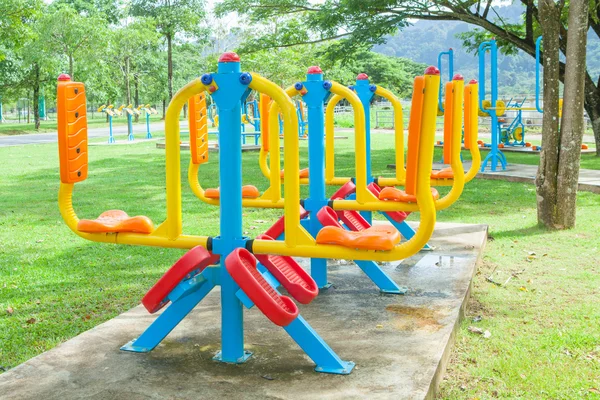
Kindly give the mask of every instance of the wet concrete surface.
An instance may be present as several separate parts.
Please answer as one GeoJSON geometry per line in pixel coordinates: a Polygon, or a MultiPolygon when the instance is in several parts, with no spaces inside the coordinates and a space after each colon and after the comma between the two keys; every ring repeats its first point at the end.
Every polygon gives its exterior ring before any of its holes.
{"type": "Polygon", "coordinates": [[[433,398],[447,361],[457,327],[465,307],[477,261],[485,244],[487,227],[480,225],[439,224],[431,243],[436,249],[422,252],[401,262],[384,263],[382,267],[396,282],[410,289],[406,295],[382,295],[357,267],[344,261],[330,260],[329,279],[334,287],[323,291],[310,305],[300,305],[301,314],[342,359],[354,361],[357,365],[350,375],[330,375],[313,372],[314,364],[283,330],[270,322],[255,308],[245,311],[245,348],[255,353],[245,364],[235,365],[215,362],[211,359],[220,348],[220,320],[219,289],[214,289],[154,351],[142,354],[119,351],[119,347],[139,335],[155,318],[139,306],[36,357],[0,376],[0,399],[213,399],[217,398],[240,399],[416,399],[433,398]]]}

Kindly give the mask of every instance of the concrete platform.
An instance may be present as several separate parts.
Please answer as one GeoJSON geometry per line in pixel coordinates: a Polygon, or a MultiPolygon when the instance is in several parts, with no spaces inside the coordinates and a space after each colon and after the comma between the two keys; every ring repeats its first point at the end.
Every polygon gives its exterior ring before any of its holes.
{"type": "MultiPolygon", "coordinates": [[[[521,182],[534,184],[537,173],[538,166],[534,165],[513,164],[509,163],[507,166],[506,170],[502,171],[499,165],[497,172],[491,172],[488,167],[485,172],[479,172],[477,175],[478,178],[494,180],[503,180],[511,182],[521,182]]],[[[580,169],[579,171],[578,190],[596,193],[600,193],[600,170],[580,169]]]]}
{"type": "Polygon", "coordinates": [[[255,308],[245,311],[245,331],[246,349],[255,353],[245,364],[235,365],[217,363],[211,359],[220,348],[220,311],[218,290],[213,291],[152,353],[139,354],[120,351],[119,347],[141,333],[155,318],[139,306],[36,357],[0,376],[0,398],[7,399],[222,399],[432,399],[444,372],[457,327],[465,307],[476,265],[486,240],[487,227],[482,225],[438,224],[432,243],[436,249],[421,253],[400,263],[386,263],[384,270],[400,284],[408,287],[409,291],[405,296],[381,294],[357,267],[341,262],[331,261],[330,280],[335,286],[322,292],[312,304],[300,306],[301,314],[343,359],[354,361],[357,365],[349,376],[317,374],[312,362],[282,329],[272,324],[255,308]]]}
{"type": "MultiPolygon", "coordinates": [[[[499,164],[496,172],[490,172],[489,162],[485,172],[479,172],[476,177],[481,179],[498,180],[502,180],[512,182],[518,182],[534,184],[537,173],[538,166],[521,164],[508,163],[506,170],[502,170],[499,164]]],[[[580,169],[579,174],[578,190],[596,193],[600,193],[600,170],[580,169]]],[[[447,168],[448,165],[440,163],[433,163],[433,170],[447,168]]],[[[470,168],[472,162],[465,162],[463,165],[466,171],[470,168]]],[[[386,168],[395,169],[395,164],[388,164],[386,168]]]]}

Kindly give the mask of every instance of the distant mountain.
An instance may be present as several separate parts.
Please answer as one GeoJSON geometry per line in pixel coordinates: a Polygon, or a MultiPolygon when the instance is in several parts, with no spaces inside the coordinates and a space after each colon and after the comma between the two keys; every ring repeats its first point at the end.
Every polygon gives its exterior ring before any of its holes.
{"type": "MultiPolygon", "coordinates": [[[[392,56],[403,57],[427,64],[436,65],[439,52],[454,48],[454,69],[456,73],[460,73],[468,80],[478,77],[478,56],[474,52],[468,53],[462,45],[462,41],[456,35],[477,27],[463,22],[453,21],[431,21],[419,20],[413,25],[406,28],[394,36],[388,38],[386,43],[374,47],[373,51],[392,56]]],[[[521,95],[533,98],[535,91],[535,59],[527,54],[522,52],[516,56],[504,56],[499,51],[498,60],[498,68],[499,90],[501,94],[508,97],[521,95]]],[[[591,30],[588,39],[588,58],[587,63],[589,72],[594,74],[596,81],[600,73],[600,40],[591,30]]],[[[516,4],[510,6],[497,8],[498,13],[511,22],[516,22],[520,20],[523,8],[516,4]]]]}

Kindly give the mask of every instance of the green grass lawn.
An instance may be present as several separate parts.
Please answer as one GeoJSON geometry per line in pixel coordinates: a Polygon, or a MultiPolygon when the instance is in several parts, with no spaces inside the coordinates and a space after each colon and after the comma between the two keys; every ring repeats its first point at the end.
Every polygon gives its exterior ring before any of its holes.
{"type": "MultiPolygon", "coordinates": [[[[578,194],[578,226],[571,231],[553,232],[538,228],[536,224],[535,193],[533,185],[476,179],[467,186],[461,199],[451,208],[438,213],[438,221],[489,224],[490,236],[482,263],[474,280],[469,314],[461,326],[446,378],[441,387],[441,397],[449,399],[502,398],[555,399],[598,398],[592,388],[600,388],[600,310],[598,303],[600,292],[600,196],[590,193],[578,194]],[[490,331],[492,335],[488,340],[467,330],[471,324],[490,331]],[[498,286],[485,279],[492,275],[493,281],[507,284],[498,286]],[[472,322],[473,316],[482,316],[482,322],[472,322]]],[[[57,208],[58,164],[56,144],[0,148],[0,159],[4,160],[0,201],[0,367],[6,370],[138,304],[142,296],[184,251],[169,249],[121,246],[88,242],[71,233],[61,219],[57,208]]],[[[119,208],[133,215],[148,215],[156,224],[164,219],[164,152],[155,148],[154,141],[128,146],[90,146],[90,178],[76,186],[74,202],[79,217],[93,218],[105,210],[119,208]]],[[[184,181],[182,188],[184,231],[193,234],[216,235],[219,209],[197,201],[184,181]]],[[[373,169],[376,174],[390,174],[385,165],[393,162],[392,135],[376,134],[373,138],[373,169]]],[[[246,209],[243,229],[250,237],[262,233],[282,211],[246,209]]],[[[243,153],[244,181],[263,190],[268,186],[258,168],[257,153],[243,153]]],[[[336,158],[340,173],[352,174],[354,158],[352,139],[336,141],[336,158]]],[[[201,167],[202,184],[206,187],[218,187],[218,161],[211,152],[209,163],[201,167]]],[[[186,176],[189,154],[182,154],[182,176],[186,176]]],[[[301,141],[301,162],[306,165],[306,141],[301,141]]]]}

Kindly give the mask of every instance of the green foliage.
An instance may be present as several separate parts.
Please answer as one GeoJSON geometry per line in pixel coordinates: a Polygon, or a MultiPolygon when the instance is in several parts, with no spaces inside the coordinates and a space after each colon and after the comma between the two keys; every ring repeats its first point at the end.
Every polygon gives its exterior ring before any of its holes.
{"type": "Polygon", "coordinates": [[[42,5],[42,0],[2,0],[0,3],[0,62],[6,57],[7,53],[18,51],[22,46],[24,41],[31,36],[30,22],[40,13],[42,5]]]}
{"type": "Polygon", "coordinates": [[[176,34],[180,34],[192,37],[198,37],[207,32],[202,28],[201,23],[204,17],[204,0],[133,0],[131,3],[131,15],[138,17],[149,18],[153,19],[159,32],[164,36],[173,38],[176,34]]]}
{"type": "Polygon", "coordinates": [[[123,16],[123,0],[54,0],[53,4],[56,5],[66,4],[77,11],[80,15],[94,16],[98,16],[105,19],[112,24],[117,24],[123,16]]]}
{"type": "Polygon", "coordinates": [[[69,73],[74,75],[74,64],[77,58],[82,57],[89,56],[92,49],[99,47],[102,39],[105,36],[107,27],[106,22],[102,17],[96,15],[88,16],[81,15],[73,8],[66,4],[53,4],[41,19],[40,25],[39,39],[46,41],[50,47],[48,50],[58,55],[62,55],[66,57],[69,63],[69,73]]]}

